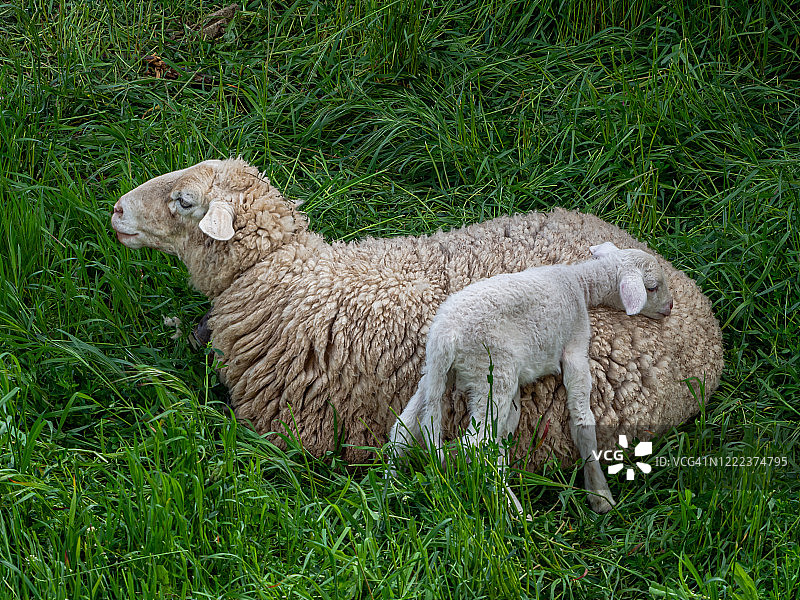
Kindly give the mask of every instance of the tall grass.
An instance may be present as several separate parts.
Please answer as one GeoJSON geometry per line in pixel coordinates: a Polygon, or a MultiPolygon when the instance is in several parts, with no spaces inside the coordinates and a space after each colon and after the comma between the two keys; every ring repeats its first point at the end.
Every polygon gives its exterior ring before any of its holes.
{"type": "Polygon", "coordinates": [[[245,3],[220,40],[208,41],[193,32],[219,4],[119,0],[88,3],[35,0],[0,5],[0,596],[12,598],[288,597],[339,598],[793,598],[800,589],[800,547],[797,542],[800,238],[797,222],[800,205],[800,16],[793,2],[536,2],[427,0],[245,3]],[[395,485],[383,482],[379,452],[372,467],[350,468],[335,454],[314,460],[293,440],[283,452],[230,419],[207,355],[193,352],[162,320],[178,314],[187,329],[209,308],[176,260],[154,252],[127,252],[109,233],[109,211],[119,195],[152,176],[199,161],[240,154],[264,170],[288,196],[304,200],[314,229],[333,239],[425,233],[512,212],[563,206],[593,212],[630,230],[695,278],[711,299],[723,329],[727,364],[720,390],[708,399],[696,381],[701,415],[656,443],[657,457],[786,456],[787,467],[724,470],[658,467],[646,478],[611,483],[621,509],[601,518],[588,510],[576,471],[551,464],[538,474],[516,473],[512,484],[532,514],[530,523],[510,518],[491,448],[447,470],[420,451],[395,485]],[[156,54],[177,72],[177,79],[158,78],[142,59],[156,54]]]}

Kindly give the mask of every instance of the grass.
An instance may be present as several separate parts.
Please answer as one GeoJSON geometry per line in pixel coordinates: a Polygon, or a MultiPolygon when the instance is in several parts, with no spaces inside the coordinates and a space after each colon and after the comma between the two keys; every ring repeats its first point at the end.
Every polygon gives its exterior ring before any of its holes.
{"type": "Polygon", "coordinates": [[[172,0],[65,2],[34,0],[0,5],[0,493],[0,598],[793,598],[800,594],[798,439],[800,412],[800,267],[800,15],[792,2],[548,2],[421,0],[245,3],[219,40],[203,40],[192,31],[220,5],[172,0]],[[333,240],[429,232],[508,213],[562,206],[590,211],[629,230],[692,275],[710,298],[724,331],[726,368],[719,391],[703,401],[699,417],[656,442],[656,457],[786,456],[788,466],[726,469],[656,467],[645,479],[611,481],[622,510],[600,517],[589,511],[575,471],[550,465],[537,474],[516,474],[513,486],[534,515],[531,523],[510,519],[490,449],[459,469],[442,470],[423,454],[395,487],[385,485],[379,463],[350,469],[335,455],[314,460],[294,441],[282,452],[230,419],[222,408],[224,394],[206,360],[162,323],[165,315],[193,323],[208,309],[177,260],[149,251],[128,252],[109,235],[110,207],[123,192],[155,175],[205,159],[241,155],[265,170],[289,197],[302,199],[315,229],[333,240]],[[141,59],[155,53],[177,72],[177,79],[157,78],[141,59]]]}

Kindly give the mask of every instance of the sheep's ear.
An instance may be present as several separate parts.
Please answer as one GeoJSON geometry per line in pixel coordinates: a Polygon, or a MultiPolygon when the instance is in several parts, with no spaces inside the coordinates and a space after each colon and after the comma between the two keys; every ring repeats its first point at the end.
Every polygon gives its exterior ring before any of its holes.
{"type": "Polygon", "coordinates": [[[620,298],[626,311],[627,315],[634,315],[639,313],[644,307],[647,301],[647,293],[644,282],[640,274],[635,273],[622,276],[619,287],[620,298]]]}
{"type": "Polygon", "coordinates": [[[208,210],[202,219],[199,224],[200,229],[210,237],[216,240],[225,241],[230,240],[234,234],[233,224],[234,218],[234,209],[229,203],[217,200],[215,200],[210,203],[208,210]]]}
{"type": "Polygon", "coordinates": [[[612,242],[604,242],[604,243],[590,247],[590,250],[593,256],[597,258],[601,258],[619,250],[612,242]]]}

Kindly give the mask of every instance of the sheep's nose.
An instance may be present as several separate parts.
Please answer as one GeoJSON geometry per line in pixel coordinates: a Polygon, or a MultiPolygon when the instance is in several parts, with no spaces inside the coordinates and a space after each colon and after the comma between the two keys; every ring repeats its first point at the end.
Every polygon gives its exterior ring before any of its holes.
{"type": "Polygon", "coordinates": [[[673,300],[671,299],[669,304],[663,314],[666,316],[670,316],[671,313],[673,308],[673,300]]]}
{"type": "Polygon", "coordinates": [[[123,210],[121,202],[121,200],[120,200],[114,205],[113,209],[112,214],[119,214],[120,216],[123,214],[123,210]]]}

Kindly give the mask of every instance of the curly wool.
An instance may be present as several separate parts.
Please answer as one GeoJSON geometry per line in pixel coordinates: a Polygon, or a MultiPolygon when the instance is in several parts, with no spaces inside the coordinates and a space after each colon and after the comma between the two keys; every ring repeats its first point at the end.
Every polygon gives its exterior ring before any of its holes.
{"type": "MultiPolygon", "coordinates": [[[[180,254],[191,272],[193,283],[215,301],[208,324],[214,346],[223,352],[225,366],[219,374],[229,388],[235,414],[262,433],[283,431],[288,425],[311,453],[320,456],[337,448],[337,435],[345,442],[344,458],[352,462],[370,458],[367,448],[385,444],[391,426],[415,390],[420,375],[428,327],[438,306],[448,295],[479,279],[540,265],[576,262],[590,257],[589,247],[609,240],[621,248],[649,249],[620,229],[591,215],[561,210],[504,217],[454,230],[421,237],[404,237],[329,244],[308,229],[307,218],[244,161],[226,161],[227,173],[217,173],[214,182],[224,189],[212,193],[227,197],[235,205],[235,236],[229,243],[197,238],[180,254]]],[[[709,301],[690,278],[659,256],[675,298],[672,316],[659,322],[600,307],[591,310],[592,337],[589,352],[593,386],[591,399],[600,449],[614,448],[620,433],[647,439],[683,422],[698,413],[697,384],[692,390],[685,380],[703,380],[706,396],[717,387],[723,366],[721,334],[709,301]]],[[[559,376],[548,376],[522,390],[517,452],[532,469],[552,455],[567,465],[577,458],[570,434],[565,392],[559,376]]],[[[444,414],[445,438],[455,438],[468,413],[464,397],[451,397],[444,414]]]]}
{"type": "Polygon", "coordinates": [[[291,243],[306,244],[309,237],[307,218],[282,196],[258,170],[240,159],[220,161],[221,166],[209,167],[203,162],[185,171],[173,185],[173,189],[193,189],[207,197],[224,199],[236,207],[233,239],[225,242],[213,240],[197,228],[191,228],[183,248],[176,251],[189,270],[192,285],[212,299],[231,286],[233,280],[260,260],[274,251],[291,243]]]}

